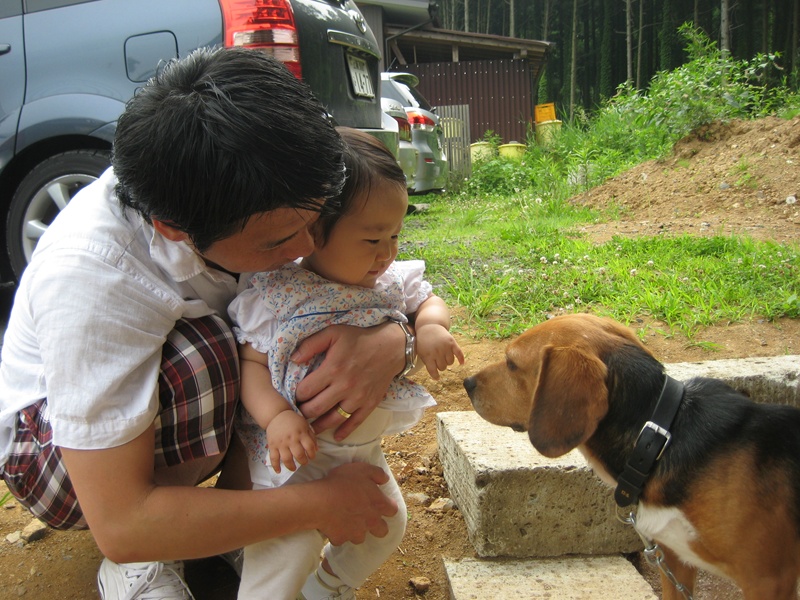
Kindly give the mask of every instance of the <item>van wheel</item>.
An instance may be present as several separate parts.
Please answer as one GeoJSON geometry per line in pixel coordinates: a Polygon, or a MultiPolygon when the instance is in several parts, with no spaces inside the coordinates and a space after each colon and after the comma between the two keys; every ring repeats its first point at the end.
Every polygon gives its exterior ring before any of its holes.
{"type": "Polygon", "coordinates": [[[56,155],[40,163],[27,174],[18,187],[12,198],[6,228],[6,240],[10,263],[17,281],[27,265],[40,238],[57,215],[80,189],[98,178],[110,166],[110,152],[103,150],[75,150],[56,155]]]}

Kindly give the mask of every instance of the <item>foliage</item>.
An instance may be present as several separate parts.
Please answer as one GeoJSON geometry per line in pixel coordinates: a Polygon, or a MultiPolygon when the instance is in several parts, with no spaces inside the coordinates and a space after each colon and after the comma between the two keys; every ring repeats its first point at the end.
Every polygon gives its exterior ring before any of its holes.
{"type": "Polygon", "coordinates": [[[758,54],[750,60],[735,60],[725,53],[720,52],[717,47],[702,31],[684,23],[678,30],[687,42],[686,51],[691,60],[677,69],[656,73],[647,92],[636,91],[626,84],[620,87],[616,95],[603,111],[616,110],[630,118],[633,125],[649,131],[659,131],[673,142],[702,125],[716,121],[761,116],[773,113],[777,107],[786,103],[789,94],[786,88],[768,86],[767,81],[777,70],[776,63],[777,55],[758,54]]]}

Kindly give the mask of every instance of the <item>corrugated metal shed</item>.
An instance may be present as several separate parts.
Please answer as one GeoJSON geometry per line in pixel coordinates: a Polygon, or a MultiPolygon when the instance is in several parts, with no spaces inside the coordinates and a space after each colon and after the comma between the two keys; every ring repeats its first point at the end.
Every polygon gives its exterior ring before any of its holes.
{"type": "Polygon", "coordinates": [[[420,82],[417,88],[433,106],[456,105],[469,105],[469,134],[472,142],[482,139],[487,130],[491,130],[502,138],[503,142],[525,142],[528,127],[533,118],[532,83],[530,62],[522,59],[499,59],[495,60],[483,60],[408,64],[402,69],[418,76],[420,82]]]}

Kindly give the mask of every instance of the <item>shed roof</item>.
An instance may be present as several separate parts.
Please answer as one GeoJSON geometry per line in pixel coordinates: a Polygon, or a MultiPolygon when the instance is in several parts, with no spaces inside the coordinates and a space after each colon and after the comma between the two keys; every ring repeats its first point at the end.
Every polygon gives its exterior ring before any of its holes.
{"type": "Polygon", "coordinates": [[[394,68],[413,63],[450,62],[477,60],[511,59],[525,59],[531,64],[533,76],[536,80],[555,44],[550,42],[435,28],[429,25],[423,27],[411,28],[392,25],[384,25],[384,32],[387,50],[394,68]]]}

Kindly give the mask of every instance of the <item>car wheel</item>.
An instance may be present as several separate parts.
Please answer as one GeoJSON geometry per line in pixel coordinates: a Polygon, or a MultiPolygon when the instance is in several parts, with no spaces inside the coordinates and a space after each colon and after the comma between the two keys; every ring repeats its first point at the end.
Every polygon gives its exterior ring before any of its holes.
{"type": "Polygon", "coordinates": [[[18,280],[27,265],[41,236],[57,215],[79,190],[99,177],[110,165],[110,152],[101,150],[77,150],[56,155],[39,164],[25,176],[13,196],[8,216],[6,231],[7,247],[11,266],[18,280]]]}

